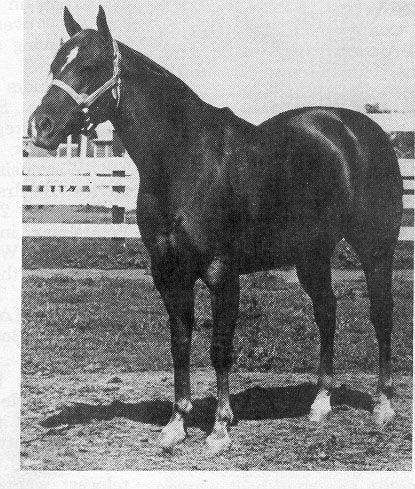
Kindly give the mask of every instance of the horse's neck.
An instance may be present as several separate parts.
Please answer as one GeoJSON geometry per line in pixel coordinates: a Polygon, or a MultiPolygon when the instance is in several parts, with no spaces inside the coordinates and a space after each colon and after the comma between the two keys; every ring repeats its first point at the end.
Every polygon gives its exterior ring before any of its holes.
{"type": "Polygon", "coordinates": [[[172,161],[171,155],[184,151],[190,137],[190,132],[197,130],[197,126],[202,123],[201,114],[211,108],[189,90],[172,87],[171,92],[163,92],[159,87],[139,85],[133,78],[127,78],[122,84],[120,106],[111,120],[128,153],[138,168],[141,182],[156,185],[160,180],[160,174],[164,172],[164,177],[169,169],[163,168],[163,162],[172,161]]]}

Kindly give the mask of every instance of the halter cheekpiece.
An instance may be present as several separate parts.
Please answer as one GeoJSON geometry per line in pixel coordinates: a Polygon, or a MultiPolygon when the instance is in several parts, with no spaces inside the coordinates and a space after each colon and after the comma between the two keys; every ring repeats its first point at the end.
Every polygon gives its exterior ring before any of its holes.
{"type": "Polygon", "coordinates": [[[91,121],[89,111],[89,107],[102,95],[108,90],[112,88],[112,94],[116,102],[116,107],[118,107],[120,99],[120,86],[121,82],[120,75],[120,67],[121,55],[117,43],[113,38],[113,74],[111,78],[91,94],[79,93],[74,90],[71,86],[60,80],[56,79],[52,80],[51,85],[55,85],[62,89],[75,100],[75,102],[79,105],[84,116],[84,123],[81,132],[86,135],[90,134],[95,125],[91,121]]]}

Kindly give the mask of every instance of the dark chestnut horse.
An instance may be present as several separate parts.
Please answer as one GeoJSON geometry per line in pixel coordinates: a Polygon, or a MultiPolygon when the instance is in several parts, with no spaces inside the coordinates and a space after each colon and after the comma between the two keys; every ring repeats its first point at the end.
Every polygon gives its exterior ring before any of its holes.
{"type": "Polygon", "coordinates": [[[206,442],[214,453],[230,446],[228,426],[233,416],[229,401],[229,372],[232,362],[232,341],[238,314],[239,292],[239,275],[289,264],[295,265],[301,285],[311,298],[321,341],[318,393],[309,413],[312,421],[322,421],[330,411],[330,396],[333,386],[333,347],[336,319],[336,301],[331,282],[330,256],[340,239],[345,238],[358,253],[366,276],[370,300],[370,314],[379,344],[379,381],[374,414],[376,421],[382,425],[392,418],[391,338],[393,301],[391,293],[392,263],[401,221],[403,187],[397,159],[385,133],[365,115],[346,109],[322,107],[301,108],[283,113],[255,127],[235,115],[227,108],[216,108],[204,102],[179,79],[146,57],[112,38],[104,12],[100,6],[96,30],[82,29],[65,7],[64,22],[70,38],[59,50],[51,66],[52,84],[29,121],[29,132],[35,145],[53,149],[69,135],[85,131],[106,120],[111,121],[140,173],[140,183],[137,204],[137,219],[143,241],[149,252],[154,281],[167,309],[170,321],[175,388],[172,417],[160,436],[160,443],[166,451],[185,439],[184,418],[191,409],[189,360],[194,313],[194,283],[200,277],[210,288],[213,318],[211,358],[217,377],[218,400],[214,428],[206,442]]]}

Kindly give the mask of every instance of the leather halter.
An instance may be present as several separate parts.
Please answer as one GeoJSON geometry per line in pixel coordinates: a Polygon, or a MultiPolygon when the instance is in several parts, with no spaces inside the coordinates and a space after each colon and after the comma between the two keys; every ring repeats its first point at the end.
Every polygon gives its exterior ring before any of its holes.
{"type": "Polygon", "coordinates": [[[102,95],[108,90],[112,88],[112,94],[116,102],[116,107],[118,107],[120,99],[120,86],[121,82],[120,75],[120,67],[121,55],[117,43],[113,38],[113,48],[114,52],[113,59],[113,73],[112,77],[92,93],[90,95],[76,92],[72,87],[61,80],[56,79],[52,80],[51,85],[54,85],[62,89],[75,100],[78,106],[80,106],[84,117],[84,122],[81,132],[86,135],[90,134],[95,125],[91,121],[89,113],[89,107],[102,95]]]}

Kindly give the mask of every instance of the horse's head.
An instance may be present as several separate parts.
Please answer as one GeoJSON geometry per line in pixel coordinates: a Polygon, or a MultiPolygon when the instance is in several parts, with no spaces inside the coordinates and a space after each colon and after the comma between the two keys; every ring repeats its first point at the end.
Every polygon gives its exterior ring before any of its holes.
{"type": "Polygon", "coordinates": [[[97,31],[90,29],[83,30],[74,19],[66,7],[64,11],[64,23],[70,38],[66,43],[61,46],[50,68],[52,79],[51,84],[41,102],[29,119],[28,133],[35,145],[48,149],[54,149],[70,134],[78,134],[86,131],[95,125],[108,119],[111,112],[119,100],[119,62],[120,57],[117,44],[112,38],[107,23],[104,11],[100,5],[97,20],[97,31]]]}

